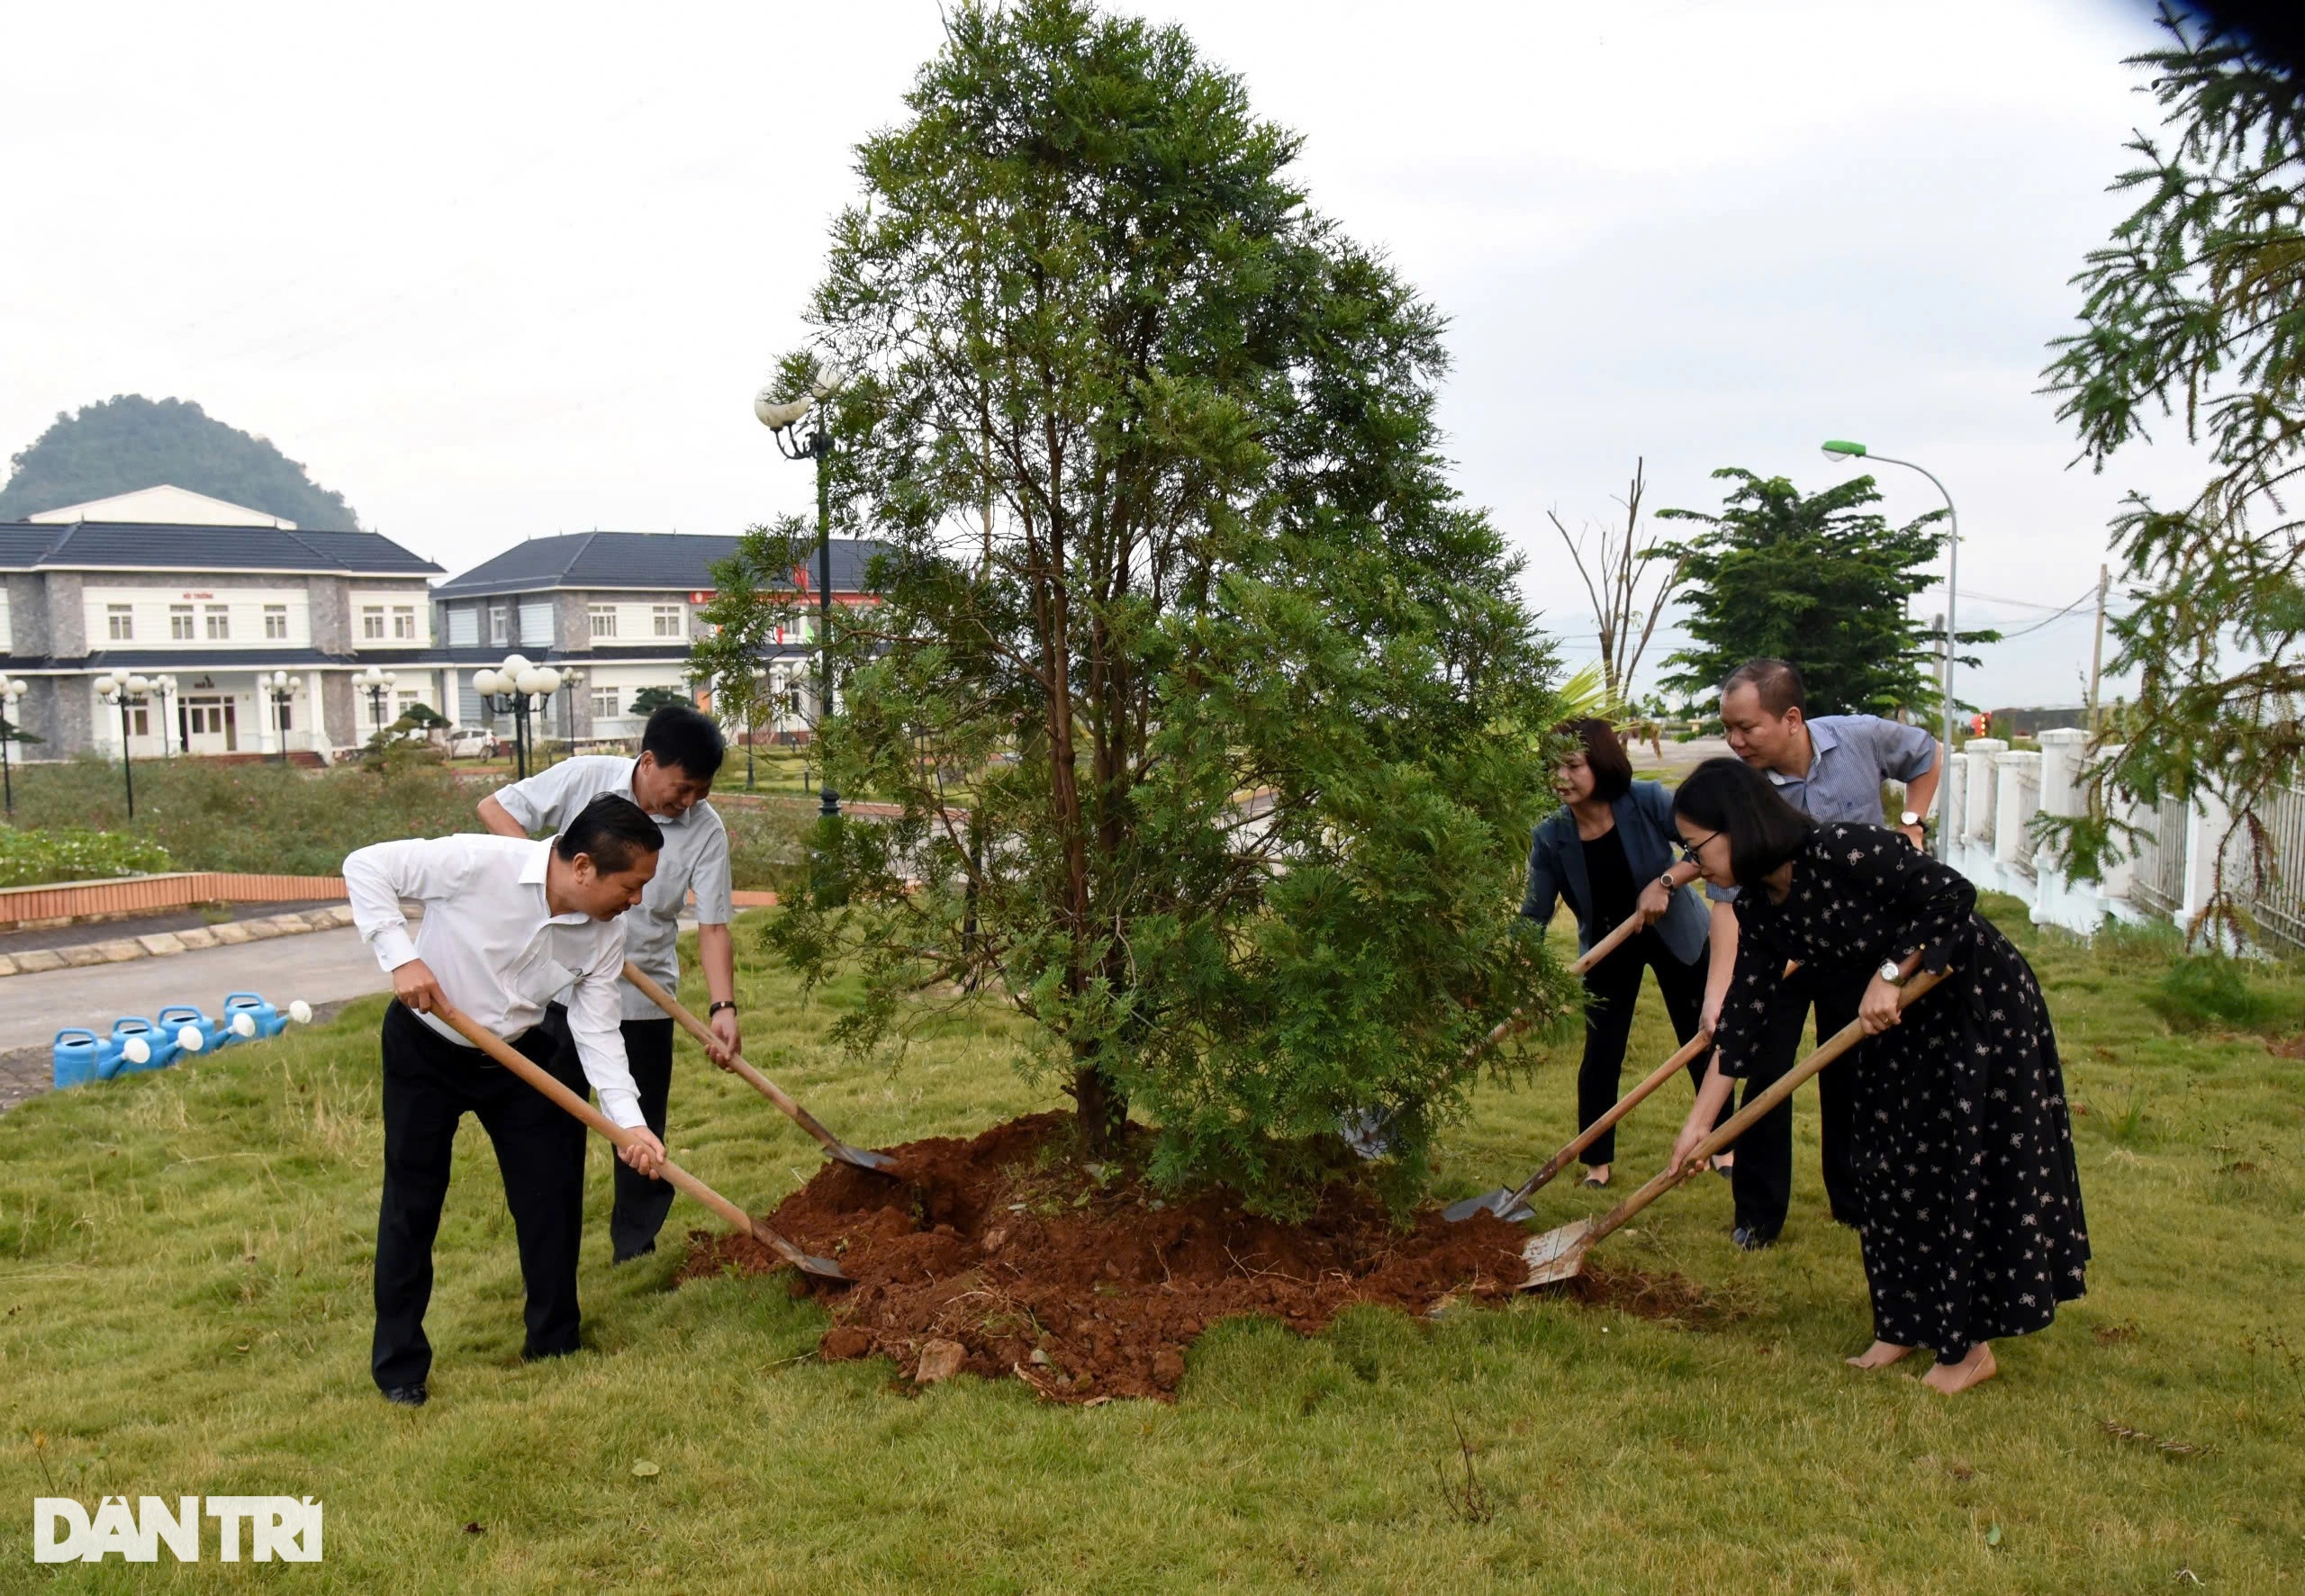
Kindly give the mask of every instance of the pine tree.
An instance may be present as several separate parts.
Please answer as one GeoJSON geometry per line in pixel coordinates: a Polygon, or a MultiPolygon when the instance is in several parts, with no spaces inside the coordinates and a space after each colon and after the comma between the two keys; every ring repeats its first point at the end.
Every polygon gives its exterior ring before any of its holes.
{"type": "Polygon", "coordinates": [[[835,494],[845,522],[887,543],[875,607],[844,618],[836,639],[845,696],[826,739],[837,785],[894,800],[901,819],[826,825],[817,892],[773,924],[774,944],[814,979],[861,969],[864,994],[838,1028],[860,1046],[889,1035],[934,992],[997,992],[1041,1027],[1089,1150],[1104,1150],[1133,1107],[1156,1126],[1158,1177],[1224,1180],[1272,1211],[1299,1210],[1334,1168],[1339,1118],[1374,1108],[1393,1118],[1396,1194],[1417,1188],[1433,1130],[1469,1087],[1468,1046],[1519,1004],[1559,1013],[1568,984],[1514,924],[1528,826],[1550,801],[1533,744],[1550,723],[1551,654],[1518,599],[1504,538],[1447,485],[1433,416],[1441,320],[1388,266],[1310,209],[1289,176],[1297,140],[1252,114],[1240,80],[1207,66],[1182,31],[1103,14],[1076,0],[958,7],[909,96],[910,118],[860,149],[865,199],[841,216],[812,312],[825,354],[852,374],[835,401],[835,494]]]}
{"type": "MultiPolygon", "coordinates": [[[[1722,680],[1739,665],[1758,656],[1788,659],[1803,672],[1811,715],[1863,713],[1933,722],[1940,712],[1941,632],[1908,615],[1909,600],[1937,581],[1930,565],[1941,554],[1943,510],[1931,511],[1899,528],[1865,508],[1880,500],[1873,477],[1862,475],[1804,498],[1791,482],[1728,466],[1712,474],[1735,483],[1718,515],[1686,509],[1660,509],[1658,518],[1695,521],[1712,529],[1708,535],[1663,546],[1661,552],[1682,560],[1689,645],[1668,657],[1664,686],[1709,703],[1722,680]]],[[[1999,634],[1983,630],[1960,633],[1963,646],[1995,640],[1999,634]]]]}

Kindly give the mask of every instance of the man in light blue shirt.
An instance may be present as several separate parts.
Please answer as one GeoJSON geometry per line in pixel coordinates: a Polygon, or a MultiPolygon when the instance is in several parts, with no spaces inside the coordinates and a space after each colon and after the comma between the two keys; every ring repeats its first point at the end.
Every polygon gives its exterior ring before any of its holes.
{"type": "MultiPolygon", "coordinates": [[[[1806,717],[1805,686],[1796,667],[1780,659],[1757,659],[1739,667],[1723,684],[1720,713],[1731,752],[1766,774],[1784,798],[1818,821],[1886,825],[1882,796],[1885,782],[1903,783],[1906,798],[1895,825],[1916,848],[1926,846],[1924,826],[1942,778],[1939,743],[1926,729],[1869,716],[1806,717]]],[[[1763,1047],[1746,1079],[1745,1101],[1766,1090],[1795,1062],[1812,1008],[1820,1040],[1854,1020],[1871,968],[1852,970],[1803,968],[1782,983],[1763,1047]]],[[[1734,1150],[1735,1240],[1748,1249],[1770,1245],[1782,1229],[1789,1206],[1792,1157],[1792,1104],[1790,1098],[1742,1135],[1734,1150]]],[[[1854,1057],[1817,1076],[1825,1185],[1833,1218],[1840,1223],[1858,1224],[1856,1185],[1849,1163],[1851,1095],[1858,1059],[1854,1057]]],[[[1713,913],[1729,934],[1716,935],[1704,1014],[1708,1030],[1716,1020],[1735,957],[1734,920],[1727,903],[1716,901],[1713,913]]]]}

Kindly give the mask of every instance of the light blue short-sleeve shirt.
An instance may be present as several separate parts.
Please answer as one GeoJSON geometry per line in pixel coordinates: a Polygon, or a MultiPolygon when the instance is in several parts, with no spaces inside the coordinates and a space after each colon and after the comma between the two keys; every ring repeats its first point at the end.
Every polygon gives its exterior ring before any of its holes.
{"type": "MultiPolygon", "coordinates": [[[[725,825],[708,801],[697,803],[680,819],[651,814],[665,837],[655,874],[644,891],[641,904],[625,915],[627,959],[672,994],[678,994],[677,924],[692,891],[700,924],[726,924],[733,915],[730,858],[725,825]]],[[[522,781],[498,789],[493,796],[512,817],[529,831],[559,831],[595,798],[609,792],[638,803],[633,786],[634,760],[613,755],[572,757],[522,781]]],[[[665,1019],[655,1004],[628,983],[619,982],[624,1020],[665,1019]]]]}
{"type": "MultiPolygon", "coordinates": [[[[1936,768],[1938,742],[1929,729],[1869,716],[1826,716],[1805,722],[1812,745],[1812,762],[1805,774],[1792,777],[1770,768],[1765,773],[1780,796],[1820,823],[1851,822],[1880,826],[1888,823],[1881,798],[1884,781],[1909,782],[1936,768]]],[[[1707,896],[1716,901],[1732,901],[1736,889],[1707,888],[1707,896]]]]}

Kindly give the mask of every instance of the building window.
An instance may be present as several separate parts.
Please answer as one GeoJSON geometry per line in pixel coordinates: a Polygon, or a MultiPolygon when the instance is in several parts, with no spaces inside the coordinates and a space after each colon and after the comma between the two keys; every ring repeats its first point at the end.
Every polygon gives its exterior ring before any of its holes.
{"type": "Polygon", "coordinates": [[[489,646],[504,646],[510,642],[510,606],[496,604],[489,607],[489,646]]]}
{"type": "Polygon", "coordinates": [[[617,610],[614,606],[591,606],[590,610],[590,636],[595,639],[617,637],[617,610]]]}
{"type": "Polygon", "coordinates": [[[123,604],[113,604],[106,606],[108,637],[110,641],[133,641],[133,606],[123,604]]]}
{"type": "Polygon", "coordinates": [[[383,640],[385,636],[384,609],[380,606],[364,607],[361,617],[362,640],[383,640]]]}
{"type": "Polygon", "coordinates": [[[682,634],[682,608],[677,605],[659,605],[653,608],[654,635],[658,637],[679,638],[682,634]]]}
{"type": "Polygon", "coordinates": [[[146,737],[149,735],[149,708],[145,706],[135,706],[131,708],[130,716],[131,735],[136,737],[146,737]]]}
{"type": "Polygon", "coordinates": [[[393,637],[398,641],[414,641],[418,638],[416,611],[413,607],[395,607],[393,611],[393,637]]]}
{"type": "Polygon", "coordinates": [[[194,607],[187,605],[170,605],[169,609],[169,633],[171,641],[191,641],[195,639],[194,607]]]}
{"type": "Polygon", "coordinates": [[[210,641],[230,640],[230,633],[229,607],[211,606],[204,609],[205,636],[210,641]]]}
{"type": "Polygon", "coordinates": [[[595,685],[591,690],[591,709],[594,718],[612,718],[620,716],[619,698],[620,689],[617,687],[595,685]]]}
{"type": "Polygon", "coordinates": [[[285,640],[289,636],[287,609],[285,605],[265,605],[264,609],[264,634],[267,640],[285,640]]]}

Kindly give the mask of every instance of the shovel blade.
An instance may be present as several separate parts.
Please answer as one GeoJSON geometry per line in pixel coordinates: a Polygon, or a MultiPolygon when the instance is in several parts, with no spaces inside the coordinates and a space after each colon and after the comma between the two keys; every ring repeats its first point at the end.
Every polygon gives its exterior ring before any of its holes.
{"type": "Polygon", "coordinates": [[[796,1267],[811,1276],[846,1282],[852,1279],[836,1262],[825,1258],[801,1253],[793,1259],[796,1267]]]}
{"type": "Polygon", "coordinates": [[[1520,1289],[1529,1289],[1568,1280],[1581,1273],[1583,1262],[1599,1222],[1597,1218],[1586,1218],[1539,1235],[1526,1243],[1522,1252],[1529,1272],[1520,1289]]]}
{"type": "Polygon", "coordinates": [[[896,1161],[879,1152],[856,1148],[840,1142],[828,1150],[831,1157],[837,1160],[863,1169],[884,1174],[894,1173],[896,1161]]]}
{"type": "Polygon", "coordinates": [[[1533,1212],[1524,1204],[1515,1203],[1514,1191],[1500,1187],[1485,1194],[1461,1200],[1444,1208],[1444,1218],[1452,1222],[1462,1222],[1484,1213],[1493,1213],[1509,1222],[1523,1222],[1533,1217],[1533,1212]]]}

